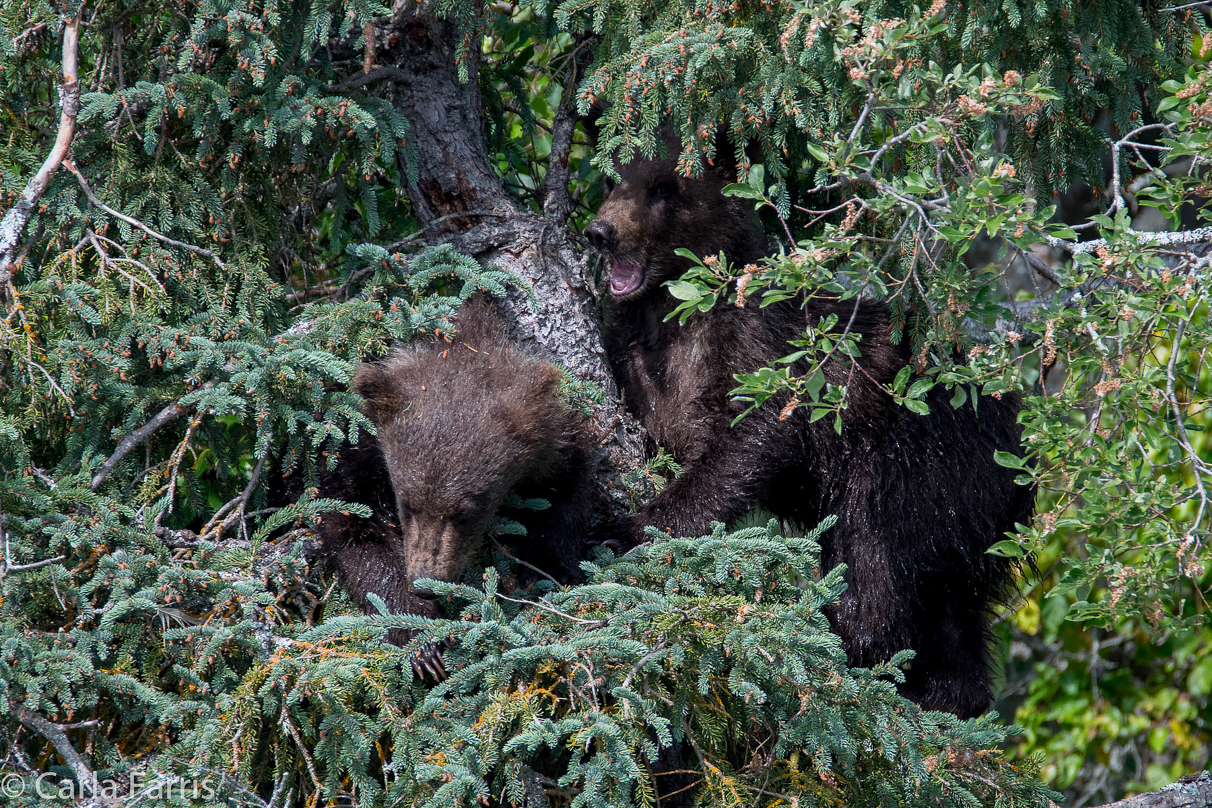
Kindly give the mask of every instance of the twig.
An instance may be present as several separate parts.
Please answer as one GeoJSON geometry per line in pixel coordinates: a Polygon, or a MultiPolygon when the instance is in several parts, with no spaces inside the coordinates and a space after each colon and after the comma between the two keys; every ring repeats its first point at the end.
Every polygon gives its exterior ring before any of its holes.
{"type": "Polygon", "coordinates": [[[494,538],[493,540],[494,549],[501,553],[517,564],[531,570],[546,579],[558,585],[559,583],[555,578],[545,571],[538,567],[515,556],[500,542],[494,538]]]}
{"type": "Polygon", "coordinates": [[[14,51],[18,51],[22,43],[25,38],[35,36],[48,27],[46,22],[36,24],[32,27],[25,30],[13,38],[12,45],[14,51]]]}
{"type": "Polygon", "coordinates": [[[542,610],[581,624],[600,627],[606,625],[608,621],[604,619],[591,620],[575,617],[540,601],[533,601],[511,598],[501,594],[497,593],[496,597],[507,601],[536,607],[542,610]]]}
{"type": "Polygon", "coordinates": [[[286,726],[290,734],[304,758],[310,777],[318,795],[322,793],[324,789],[318,778],[313,760],[297,729],[287,713],[287,703],[285,699],[282,707],[281,720],[286,726]]]}
{"type": "Polygon", "coordinates": [[[65,167],[74,174],[85,193],[90,203],[104,211],[108,214],[137,228],[156,239],[171,246],[186,250],[202,256],[214,261],[222,272],[226,272],[226,266],[216,253],[208,249],[185,243],[160,234],[139,220],[121,213],[106,205],[97,198],[85,178],[70,160],[64,162],[65,167]]]}
{"type": "Polygon", "coordinates": [[[666,645],[665,640],[661,640],[647,653],[643,656],[635,663],[626,676],[621,684],[621,688],[627,688],[635,675],[654,657],[665,649],[666,645]]]}
{"type": "Polygon", "coordinates": [[[1192,472],[1200,499],[1191,532],[1192,537],[1198,529],[1208,502],[1208,495],[1204,485],[1199,456],[1191,443],[1183,421],[1183,415],[1174,392],[1174,370],[1187,320],[1179,318],[1171,349],[1166,375],[1166,397],[1171,406],[1180,440],[1184,450],[1192,462],[1192,472]]]}
{"type": "Polygon", "coordinates": [[[2,508],[0,508],[0,533],[4,546],[4,566],[0,570],[0,579],[2,579],[10,572],[25,571],[34,569],[64,560],[65,556],[61,555],[26,564],[16,564],[12,563],[11,551],[7,532],[4,528],[5,515],[2,508]]]}
{"type": "Polygon", "coordinates": [[[80,22],[83,9],[83,2],[75,16],[67,22],[64,32],[62,64],[63,75],[61,116],[56,141],[50,153],[39,170],[26,186],[19,200],[0,221],[0,282],[8,282],[12,275],[11,265],[16,245],[22,231],[32,216],[35,205],[47,187],[52,176],[63,162],[69,150],[74,133],[77,114],[79,110],[80,86],[78,79],[78,51],[80,22]]]}
{"type": "Polygon", "coordinates": [[[165,425],[188,412],[190,408],[177,403],[173,403],[164,408],[146,424],[125,437],[90,483],[90,490],[96,491],[106,478],[130,451],[165,425]]]}
{"type": "MultiPolygon", "coordinates": [[[[324,88],[326,92],[336,93],[359,87],[379,79],[388,78],[403,82],[412,80],[412,78],[395,66],[381,66],[347,79],[336,84],[328,85],[324,88]]],[[[365,61],[363,67],[365,68],[365,61]]]]}
{"type": "Polygon", "coordinates": [[[197,539],[202,540],[212,532],[216,533],[216,538],[234,522],[244,517],[247,504],[259,480],[269,453],[267,449],[255,466],[248,484],[239,496],[227,503],[214,514],[204,527],[197,539]],[[231,514],[223,518],[230,509],[231,514]]]}

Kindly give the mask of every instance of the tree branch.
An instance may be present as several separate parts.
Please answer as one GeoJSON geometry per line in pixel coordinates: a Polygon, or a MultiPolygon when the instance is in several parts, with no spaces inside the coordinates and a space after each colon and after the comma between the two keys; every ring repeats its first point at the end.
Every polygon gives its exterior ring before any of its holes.
{"type": "Polygon", "coordinates": [[[26,564],[12,564],[11,552],[8,535],[4,527],[5,515],[2,508],[0,508],[0,540],[4,547],[3,565],[0,569],[0,579],[4,578],[10,572],[24,571],[34,569],[64,560],[65,556],[61,555],[26,564]]]}
{"type": "Polygon", "coordinates": [[[222,272],[226,272],[225,265],[215,252],[208,249],[178,241],[157,232],[139,220],[121,213],[103,203],[96,197],[84,176],[74,165],[71,161],[65,161],[64,166],[74,174],[85,193],[90,203],[112,216],[125,222],[139,229],[156,239],[171,246],[183,249],[213,260],[222,272]]]}
{"type": "Polygon", "coordinates": [[[39,170],[27,185],[16,205],[0,221],[0,282],[7,282],[12,276],[11,264],[20,234],[32,216],[35,205],[47,187],[52,176],[66,158],[74,133],[76,118],[79,109],[80,87],[78,79],[78,48],[82,5],[74,17],[67,21],[64,32],[62,64],[63,82],[61,89],[61,116],[55,144],[39,170]]]}
{"type": "MultiPolygon", "coordinates": [[[[1126,234],[1136,238],[1140,244],[1162,246],[1188,245],[1202,243],[1212,243],[1212,226],[1185,231],[1143,231],[1127,230],[1126,234]]],[[[1052,246],[1074,255],[1096,252],[1100,248],[1107,246],[1107,239],[1102,239],[1080,242],[1070,242],[1051,236],[1045,236],[1046,242],[1052,246]]]]}
{"type": "Polygon", "coordinates": [[[95,775],[76,750],[68,738],[65,730],[96,725],[97,721],[91,721],[68,725],[62,725],[49,721],[38,714],[16,703],[10,702],[10,712],[20,723],[37,732],[49,741],[67,764],[82,787],[87,787],[91,790],[95,784],[95,775]]]}
{"type": "Polygon", "coordinates": [[[1206,771],[1198,774],[1186,776],[1156,792],[1144,794],[1098,807],[1100,808],[1204,808],[1212,803],[1212,774],[1206,771]]]}
{"type": "Polygon", "coordinates": [[[165,425],[188,412],[190,408],[174,402],[163,409],[146,424],[128,435],[122,440],[98,473],[93,478],[90,484],[90,490],[96,491],[102,483],[130,451],[165,425]]]}
{"type": "Polygon", "coordinates": [[[545,183],[543,210],[544,216],[560,224],[566,221],[572,207],[568,190],[569,176],[569,157],[577,121],[576,106],[576,94],[585,66],[592,55],[585,42],[578,44],[569,57],[569,66],[559,106],[553,121],[551,147],[545,183]]]}

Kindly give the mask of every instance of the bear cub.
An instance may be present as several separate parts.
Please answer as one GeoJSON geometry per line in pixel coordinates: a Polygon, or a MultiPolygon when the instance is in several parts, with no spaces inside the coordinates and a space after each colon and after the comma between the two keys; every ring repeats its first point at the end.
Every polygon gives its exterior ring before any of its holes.
{"type": "MultiPolygon", "coordinates": [[[[484,543],[489,525],[502,511],[509,494],[548,500],[549,509],[509,511],[528,530],[526,537],[511,537],[515,556],[563,583],[577,581],[588,515],[594,503],[584,420],[559,394],[560,371],[526,353],[506,338],[488,304],[476,298],[459,309],[456,335],[450,344],[415,342],[398,347],[381,360],[359,365],[352,388],[364,398],[364,411],[378,431],[343,451],[335,471],[322,474],[321,494],[366,504],[374,511],[370,520],[330,513],[317,527],[321,546],[350,595],[369,613],[373,610],[366,595],[376,592],[391,611],[436,616],[438,606],[422,591],[414,591],[411,583],[420,577],[454,582],[484,543]]],[[[438,649],[426,648],[413,663],[419,671],[440,680],[445,674],[438,649]]],[[[386,638],[397,645],[407,641],[406,632],[393,631],[386,638]]]]}
{"type": "Polygon", "coordinates": [[[680,143],[667,142],[668,159],[637,159],[617,167],[622,182],[606,182],[604,202],[584,236],[609,264],[609,297],[605,327],[606,347],[627,406],[685,470],[644,508],[599,532],[601,538],[626,548],[644,541],[645,525],[688,537],[709,533],[711,521],[730,522],[758,505],[807,527],[832,513],[839,521],[821,540],[825,570],[846,563],[847,590],[829,615],[853,666],[871,666],[906,648],[916,651],[901,692],[924,707],[973,717],[988,709],[992,694],[988,653],[990,610],[1010,585],[1012,564],[985,551],[1033,514],[1033,491],[1015,484],[1015,473],[994,463],[994,451],[1020,452],[1016,398],[984,399],[953,410],[942,388],[929,395],[930,414],[922,417],[895,403],[885,389],[910,359],[907,344],[893,344],[887,306],[870,300],[835,301],[815,296],[759,307],[757,298],[740,308],[722,303],[679,324],[665,319],[678,303],[663,285],[690,268],[674,251],[683,247],[702,257],[722,252],[737,266],[760,260],[769,249],[750,202],[721,194],[734,173],[726,157],[697,178],[684,177],[675,166],[680,143]],[[856,362],[827,361],[826,380],[848,390],[840,436],[828,417],[812,424],[808,407],[782,414],[772,401],[730,426],[743,407],[730,399],[735,373],[752,372],[791,352],[788,342],[832,313],[861,338],[856,362]]]}

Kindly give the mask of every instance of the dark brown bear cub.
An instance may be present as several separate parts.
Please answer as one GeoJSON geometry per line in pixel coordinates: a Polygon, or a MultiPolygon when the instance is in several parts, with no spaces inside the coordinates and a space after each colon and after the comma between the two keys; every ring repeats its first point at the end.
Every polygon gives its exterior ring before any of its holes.
{"type": "MultiPolygon", "coordinates": [[[[434,616],[435,605],[410,586],[418,578],[455,581],[484,541],[487,530],[511,492],[550,501],[547,510],[510,512],[529,529],[526,536],[514,542],[514,554],[563,582],[577,580],[587,516],[592,504],[584,419],[558,395],[559,370],[522,352],[507,340],[486,304],[474,300],[460,308],[457,334],[452,343],[412,343],[395,349],[384,360],[359,365],[353,387],[365,400],[364,411],[377,427],[377,435],[344,452],[335,473],[325,475],[321,493],[367,504],[375,511],[372,519],[330,515],[319,523],[320,542],[352,597],[369,611],[368,593],[377,593],[391,610],[434,616]]],[[[440,660],[431,649],[417,664],[437,676],[440,660]]],[[[400,644],[405,636],[397,631],[387,639],[400,644]]]]}
{"type": "Polygon", "coordinates": [[[685,471],[641,511],[602,533],[626,547],[644,540],[643,527],[651,525],[683,537],[708,533],[712,520],[731,521],[757,505],[809,527],[832,513],[839,521],[821,540],[825,568],[845,563],[848,589],[829,616],[853,666],[871,666],[908,647],[916,652],[901,692],[924,707],[974,717],[987,709],[992,698],[988,653],[990,607],[1004,594],[1010,580],[1011,564],[984,551],[1032,514],[1032,490],[1015,485],[1015,473],[994,463],[994,451],[1019,452],[1018,403],[1009,396],[953,410],[941,388],[929,397],[930,415],[921,417],[896,404],[884,390],[910,359],[906,345],[891,343],[888,311],[882,303],[804,299],[761,307],[720,305],[681,324],[664,320],[678,302],[661,285],[689,268],[673,251],[684,247],[703,257],[722,251],[736,264],[758,261],[768,248],[749,202],[721,195],[732,170],[710,169],[694,180],[678,174],[674,160],[637,160],[619,167],[622,182],[607,185],[605,201],[585,237],[610,261],[610,301],[606,332],[607,349],[629,408],[642,420],[652,438],[681,462],[685,471]],[[729,400],[735,373],[753,371],[792,351],[787,341],[833,312],[861,338],[859,367],[835,361],[825,368],[828,381],[849,390],[841,436],[828,418],[810,424],[808,409],[800,408],[781,421],[778,406],[765,405],[730,427],[741,406],[729,400]]]}

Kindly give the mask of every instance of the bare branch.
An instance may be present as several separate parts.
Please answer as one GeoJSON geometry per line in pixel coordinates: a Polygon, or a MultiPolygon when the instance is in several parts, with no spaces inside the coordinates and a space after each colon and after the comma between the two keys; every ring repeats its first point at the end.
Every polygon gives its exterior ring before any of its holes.
{"type": "Polygon", "coordinates": [[[1212,775],[1205,771],[1198,774],[1186,776],[1159,791],[1140,795],[1105,805],[1099,808],[1204,808],[1212,803],[1212,775]]]}
{"type": "Polygon", "coordinates": [[[208,249],[178,241],[158,233],[142,222],[134,218],[121,213],[103,203],[96,197],[87,181],[71,161],[64,161],[65,167],[74,174],[85,193],[90,203],[112,216],[137,228],[156,239],[166,244],[192,252],[214,261],[221,271],[226,272],[226,266],[215,252],[208,249]]]}
{"type": "Polygon", "coordinates": [[[567,219],[572,207],[568,190],[569,174],[569,157],[577,120],[576,107],[576,95],[585,64],[592,53],[583,41],[572,52],[559,107],[553,120],[551,149],[545,183],[543,210],[545,216],[561,224],[567,219]]]}
{"type": "Polygon", "coordinates": [[[364,44],[365,50],[364,55],[363,70],[363,74],[370,74],[374,68],[376,42],[375,37],[375,30],[373,21],[368,21],[363,24],[364,44]]]}
{"type": "Polygon", "coordinates": [[[4,578],[9,572],[25,571],[34,569],[64,560],[65,556],[61,555],[26,564],[16,564],[12,563],[11,551],[7,532],[4,528],[5,514],[0,507],[0,538],[4,546],[4,565],[0,570],[0,579],[4,578]]]}
{"type": "MultiPolygon", "coordinates": [[[[1138,242],[1144,245],[1169,246],[1212,243],[1212,226],[1192,230],[1168,232],[1153,232],[1126,230],[1125,234],[1136,238],[1138,242]]],[[[1107,245],[1107,239],[1102,239],[1080,242],[1070,242],[1051,236],[1045,236],[1046,243],[1074,255],[1092,253],[1107,245]]]]}
{"type": "Polygon", "coordinates": [[[0,282],[7,282],[12,276],[11,264],[19,237],[32,215],[36,204],[48,185],[52,176],[66,158],[74,135],[76,116],[79,109],[80,87],[78,79],[78,46],[82,4],[76,15],[66,23],[64,34],[62,64],[63,78],[59,129],[54,146],[39,170],[27,185],[16,205],[0,221],[0,282]]]}
{"type": "Polygon", "coordinates": [[[377,80],[388,78],[400,82],[409,80],[408,75],[394,66],[387,65],[374,68],[369,72],[357,74],[338,83],[324,86],[325,92],[338,93],[363,86],[377,80]]]}
{"type": "Polygon", "coordinates": [[[1198,529],[1203,517],[1209,497],[1204,485],[1199,455],[1192,445],[1184,423],[1184,416],[1174,391],[1175,364],[1180,348],[1187,320],[1179,318],[1176,330],[1171,347],[1171,351],[1166,373],[1166,399],[1170,403],[1178,433],[1179,440],[1192,464],[1192,471],[1199,496],[1199,503],[1191,531],[1192,535],[1198,529]]]}
{"type": "Polygon", "coordinates": [[[164,408],[146,424],[125,437],[90,483],[90,490],[96,491],[105,479],[130,451],[165,425],[188,412],[190,408],[177,403],[173,403],[164,408]]]}
{"type": "Polygon", "coordinates": [[[203,528],[198,538],[204,539],[214,532],[216,540],[220,538],[222,533],[237,521],[245,517],[248,502],[261,477],[269,453],[267,449],[258,461],[251,474],[249,482],[241,494],[221,507],[211,518],[203,528]]]}
{"type": "Polygon", "coordinates": [[[74,747],[66,734],[66,729],[77,728],[93,725],[97,722],[83,722],[79,724],[62,725],[49,721],[38,714],[14,702],[9,702],[10,713],[22,724],[36,731],[49,741],[67,764],[80,784],[91,789],[95,783],[95,775],[74,747]]]}

